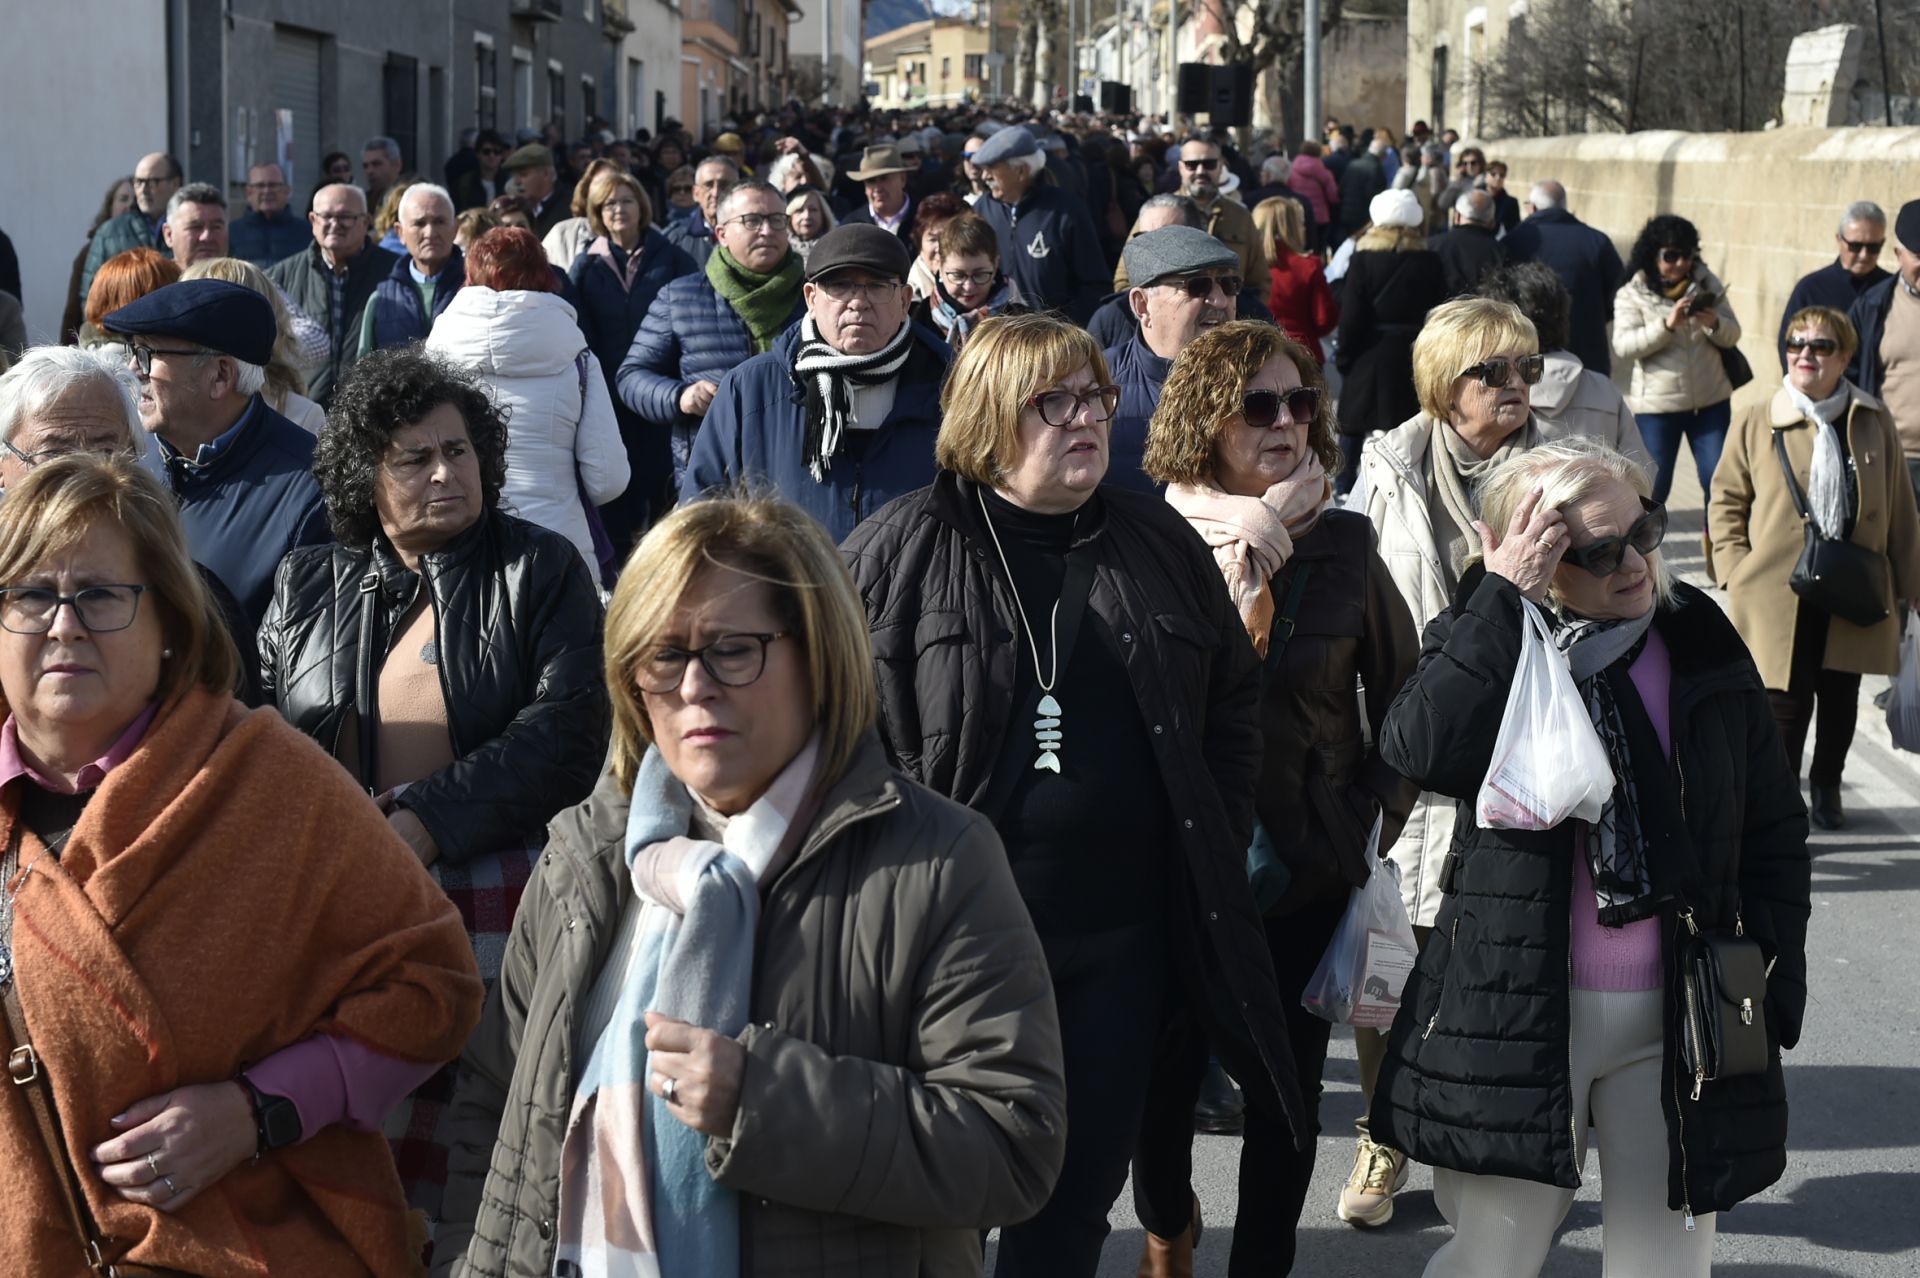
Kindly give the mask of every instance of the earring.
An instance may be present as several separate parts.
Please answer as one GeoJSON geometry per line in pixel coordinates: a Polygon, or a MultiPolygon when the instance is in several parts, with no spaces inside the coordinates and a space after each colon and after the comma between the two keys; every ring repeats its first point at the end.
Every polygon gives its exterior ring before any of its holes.
{"type": "Polygon", "coordinates": [[[164,659],[171,659],[174,654],[174,650],[170,647],[164,647],[162,655],[164,659]]]}

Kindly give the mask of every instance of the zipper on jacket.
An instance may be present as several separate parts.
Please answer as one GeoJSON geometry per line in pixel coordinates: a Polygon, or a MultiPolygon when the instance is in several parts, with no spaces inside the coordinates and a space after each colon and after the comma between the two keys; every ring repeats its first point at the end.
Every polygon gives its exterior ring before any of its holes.
{"type": "Polygon", "coordinates": [[[1574,1061],[1571,1035],[1573,1014],[1572,1002],[1573,982],[1573,969],[1570,936],[1566,954],[1568,1030],[1567,1041],[1568,1082],[1570,1107],[1569,1122],[1571,1143],[1570,1154],[1574,1163],[1574,1174],[1577,1185],[1584,1185],[1584,1179],[1578,1134],[1578,1115],[1572,1109],[1574,1061]]]}
{"type": "MultiPolygon", "coordinates": [[[[1436,998],[1435,1009],[1428,1022],[1422,1035],[1422,1041],[1428,1040],[1436,1027],[1440,1002],[1444,995],[1445,983],[1444,969],[1436,998]]],[[[1449,948],[1448,963],[1451,964],[1454,960],[1457,943],[1458,916],[1452,922],[1449,934],[1449,948]]]]}
{"type": "MultiPolygon", "coordinates": [[[[1687,1232],[1694,1232],[1696,1227],[1695,1218],[1691,1208],[1684,1111],[1685,1102],[1680,1089],[1680,1072],[1675,1068],[1673,1091],[1678,1132],[1678,1142],[1682,1173],[1683,1226],[1687,1232]]],[[[1697,1081],[1694,1094],[1697,1101],[1699,1089],[1697,1081]]]]}
{"type": "MultiPolygon", "coordinates": [[[[1700,1018],[1693,987],[1682,975],[1681,986],[1685,1001],[1684,1008],[1685,1028],[1693,1050],[1695,1066],[1691,1099],[1697,1103],[1700,1098],[1705,1079],[1704,1068],[1703,1039],[1700,1028],[1700,1018]]],[[[1691,910],[1682,910],[1679,916],[1691,935],[1698,936],[1698,931],[1691,910]]]]}

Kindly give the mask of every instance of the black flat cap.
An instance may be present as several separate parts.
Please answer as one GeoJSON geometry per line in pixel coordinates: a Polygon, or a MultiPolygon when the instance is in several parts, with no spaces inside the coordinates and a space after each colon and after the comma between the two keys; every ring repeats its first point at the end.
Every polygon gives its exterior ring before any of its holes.
{"type": "Polygon", "coordinates": [[[912,267],[911,255],[897,235],[871,223],[852,223],[839,226],[823,235],[808,255],[806,277],[810,281],[819,280],[831,272],[848,268],[860,268],[905,282],[912,267]]]}
{"type": "Polygon", "coordinates": [[[1911,252],[1920,252],[1920,200],[1912,200],[1902,205],[1897,214],[1894,228],[1896,239],[1900,246],[1911,252]]]}
{"type": "Polygon", "coordinates": [[[211,278],[169,284],[103,317],[100,327],[107,332],[130,335],[162,335],[177,338],[251,364],[263,366],[270,362],[277,334],[273,309],[267,298],[243,286],[211,278]]]}

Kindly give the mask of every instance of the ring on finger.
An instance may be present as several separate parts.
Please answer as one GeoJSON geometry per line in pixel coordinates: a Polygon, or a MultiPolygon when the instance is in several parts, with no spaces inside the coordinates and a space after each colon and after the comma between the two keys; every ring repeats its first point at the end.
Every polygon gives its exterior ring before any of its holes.
{"type": "Polygon", "coordinates": [[[1556,537],[1555,529],[1549,528],[1542,533],[1536,540],[1538,545],[1544,548],[1549,548],[1555,543],[1556,537]]]}
{"type": "Polygon", "coordinates": [[[170,1175],[162,1175],[160,1179],[166,1186],[169,1198],[178,1196],[179,1192],[179,1188],[173,1179],[170,1175]]]}
{"type": "Polygon", "coordinates": [[[163,1175],[159,1171],[157,1165],[157,1151],[150,1151],[146,1156],[146,1161],[151,1173],[154,1178],[159,1178],[163,1175]]]}
{"type": "Polygon", "coordinates": [[[662,1096],[669,1105],[676,1104],[677,1079],[672,1077],[665,1077],[662,1087],[662,1096]]]}

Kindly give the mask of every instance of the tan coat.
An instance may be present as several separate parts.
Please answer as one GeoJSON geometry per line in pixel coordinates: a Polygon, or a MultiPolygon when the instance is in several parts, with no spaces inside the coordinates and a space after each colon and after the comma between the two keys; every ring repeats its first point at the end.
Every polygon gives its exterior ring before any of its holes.
{"type": "MultiPolygon", "coordinates": [[[[1799,485],[1806,489],[1815,433],[1782,387],[1768,403],[1752,405],[1734,418],[1712,485],[1707,521],[1715,578],[1727,586],[1730,616],[1751,650],[1766,688],[1787,690],[1798,603],[1787,582],[1803,548],[1803,527],[1779,466],[1772,436],[1780,430],[1799,485]]],[[[1824,668],[1845,672],[1893,674],[1898,667],[1899,601],[1920,596],[1920,520],[1896,431],[1881,402],[1856,389],[1846,419],[1846,444],[1858,482],[1859,504],[1851,541],[1886,555],[1891,565],[1890,617],[1875,626],[1862,628],[1835,617],[1829,623],[1824,668]]]]}
{"type": "Polygon", "coordinates": [[[1685,324],[1676,332],[1665,327],[1674,303],[1649,287],[1641,275],[1635,275],[1615,295],[1612,347],[1619,360],[1634,362],[1625,401],[1635,414],[1691,412],[1729,399],[1733,390],[1723,365],[1721,350],[1737,345],[1742,330],[1725,294],[1725,285],[1702,265],[1695,268],[1694,276],[1701,288],[1721,298],[1715,307],[1720,322],[1710,333],[1695,324],[1685,324]]]}
{"type": "MultiPolygon", "coordinates": [[[[1263,290],[1270,285],[1268,261],[1261,232],[1254,224],[1253,215],[1235,199],[1221,195],[1207,212],[1205,230],[1233,250],[1239,257],[1239,266],[1243,279],[1252,283],[1256,289],[1263,290]]],[[[1124,255],[1114,274],[1114,291],[1125,293],[1129,287],[1124,255]]],[[[1137,226],[1128,236],[1129,243],[1139,232],[1137,226]]]]}

